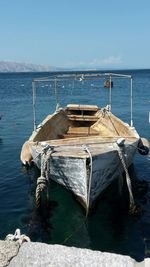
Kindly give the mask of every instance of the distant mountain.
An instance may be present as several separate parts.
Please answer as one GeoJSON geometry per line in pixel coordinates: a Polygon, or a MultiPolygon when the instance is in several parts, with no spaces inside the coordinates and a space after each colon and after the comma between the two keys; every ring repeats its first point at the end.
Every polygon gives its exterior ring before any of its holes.
{"type": "Polygon", "coordinates": [[[7,61],[0,61],[0,71],[1,73],[8,72],[40,72],[55,71],[59,71],[63,69],[47,65],[42,65],[26,63],[11,62],[7,61]]]}

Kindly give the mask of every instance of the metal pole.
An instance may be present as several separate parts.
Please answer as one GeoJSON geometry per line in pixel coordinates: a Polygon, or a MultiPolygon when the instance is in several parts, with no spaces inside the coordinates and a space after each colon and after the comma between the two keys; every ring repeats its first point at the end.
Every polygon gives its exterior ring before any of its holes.
{"type": "Polygon", "coordinates": [[[131,111],[131,119],[130,126],[133,127],[133,91],[132,80],[132,76],[131,78],[131,93],[130,97],[131,111]]]}
{"type": "Polygon", "coordinates": [[[109,100],[110,110],[111,112],[112,99],[112,92],[111,88],[112,90],[111,85],[111,74],[109,79],[110,85],[110,89],[109,87],[110,91],[109,94],[109,100]]]}
{"type": "Polygon", "coordinates": [[[33,127],[35,132],[36,128],[36,117],[35,104],[36,100],[35,102],[36,98],[36,90],[35,83],[36,82],[32,81],[32,86],[33,100],[33,127]]]}
{"type": "Polygon", "coordinates": [[[57,81],[55,77],[55,89],[54,87],[55,91],[55,95],[56,105],[56,111],[58,108],[58,101],[57,88],[57,81]]]}

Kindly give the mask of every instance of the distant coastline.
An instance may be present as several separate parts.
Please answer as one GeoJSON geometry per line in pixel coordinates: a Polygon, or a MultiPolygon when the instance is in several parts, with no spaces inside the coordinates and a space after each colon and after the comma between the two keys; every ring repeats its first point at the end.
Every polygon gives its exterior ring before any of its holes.
{"type": "Polygon", "coordinates": [[[40,72],[55,71],[59,71],[63,70],[62,68],[58,68],[53,66],[46,65],[42,65],[29,63],[22,63],[14,62],[4,61],[0,61],[0,73],[4,73],[25,72],[40,72]]]}
{"type": "Polygon", "coordinates": [[[145,68],[126,67],[116,68],[112,67],[107,68],[101,67],[89,68],[88,66],[80,67],[72,67],[68,68],[62,67],[58,67],[47,65],[36,64],[19,62],[4,61],[0,61],[0,73],[20,73],[39,72],[58,72],[75,71],[79,72],[86,71],[121,71],[128,70],[126,71],[133,70],[149,70],[150,68],[145,69],[145,68]]]}

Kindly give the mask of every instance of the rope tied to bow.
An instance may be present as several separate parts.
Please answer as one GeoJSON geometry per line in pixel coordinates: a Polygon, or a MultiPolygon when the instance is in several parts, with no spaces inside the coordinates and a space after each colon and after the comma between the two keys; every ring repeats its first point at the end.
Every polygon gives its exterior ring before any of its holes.
{"type": "Polygon", "coordinates": [[[46,191],[47,196],[47,200],[49,197],[48,193],[48,189],[50,174],[50,159],[51,155],[53,152],[54,148],[52,148],[48,145],[47,145],[42,149],[41,158],[41,176],[37,179],[36,196],[36,205],[38,209],[41,205],[41,196],[44,191],[46,191]]]}
{"type": "Polygon", "coordinates": [[[126,162],[125,154],[124,149],[124,145],[125,139],[123,138],[121,138],[117,140],[118,150],[117,148],[118,152],[119,158],[122,164],[126,177],[126,181],[128,189],[129,195],[130,204],[129,207],[129,212],[130,214],[134,214],[139,213],[140,209],[135,205],[135,203],[132,191],[132,187],[131,180],[128,170],[126,162]]]}

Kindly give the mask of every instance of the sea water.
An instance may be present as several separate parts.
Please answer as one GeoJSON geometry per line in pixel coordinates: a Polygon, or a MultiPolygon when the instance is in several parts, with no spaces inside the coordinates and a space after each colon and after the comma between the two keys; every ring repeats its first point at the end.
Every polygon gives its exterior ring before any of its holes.
{"type": "MultiPolygon", "coordinates": [[[[38,170],[34,168],[28,169],[24,168],[20,161],[20,153],[22,145],[32,133],[33,129],[32,88],[32,79],[38,77],[53,76],[54,73],[5,73],[0,75],[0,114],[1,118],[0,123],[0,239],[4,239],[7,234],[15,232],[16,228],[20,228],[22,233],[27,234],[34,241],[45,242],[51,244],[63,244],[68,246],[72,246],[122,254],[129,255],[139,261],[143,259],[145,255],[145,240],[150,239],[150,193],[149,189],[141,194],[141,201],[143,209],[143,213],[138,216],[130,216],[121,203],[117,185],[113,189],[109,188],[102,198],[98,200],[97,204],[92,214],[91,213],[87,219],[81,206],[69,192],[61,186],[53,182],[50,183],[50,204],[42,215],[36,212],[35,197],[36,179],[40,175],[38,170]]],[[[109,90],[103,87],[104,79],[95,81],[91,80],[75,81],[70,80],[61,82],[57,80],[57,92],[55,89],[55,85],[54,81],[46,82],[39,82],[36,88],[36,126],[48,114],[54,111],[57,103],[62,107],[69,103],[94,104],[104,107],[108,104],[109,90]]],[[[128,74],[133,76],[133,122],[140,136],[150,139],[150,127],[148,116],[150,109],[150,70],[127,70],[117,72],[123,74],[128,74]]],[[[112,92],[112,112],[128,123],[130,123],[131,118],[130,113],[130,81],[123,79],[120,81],[114,78],[112,92]]],[[[134,161],[134,174],[140,181],[145,180],[149,186],[150,180],[150,160],[149,156],[143,156],[136,154],[134,161]]]]}

